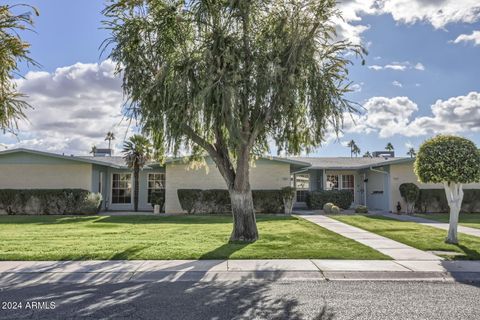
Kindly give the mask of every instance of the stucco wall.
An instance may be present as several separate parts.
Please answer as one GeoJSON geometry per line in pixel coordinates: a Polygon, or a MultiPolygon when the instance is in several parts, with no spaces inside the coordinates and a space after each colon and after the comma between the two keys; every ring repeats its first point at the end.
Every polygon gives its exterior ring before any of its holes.
{"type": "Polygon", "coordinates": [[[46,164],[24,163],[10,164],[0,163],[0,189],[51,189],[74,188],[79,188],[87,190],[91,190],[92,186],[92,164],[73,163],[53,164],[46,164]]]}
{"type": "MultiPolygon", "coordinates": [[[[391,185],[390,194],[391,192],[390,201],[390,211],[396,211],[396,206],[397,202],[400,202],[402,207],[402,211],[404,211],[406,207],[406,204],[402,198],[399,191],[399,186],[403,183],[411,182],[416,184],[421,189],[443,189],[443,184],[424,184],[419,182],[413,170],[413,161],[412,163],[391,165],[390,168],[390,173],[391,185]]],[[[464,185],[464,189],[480,189],[480,183],[473,184],[468,184],[464,185]]]]}
{"type": "MultiPolygon", "coordinates": [[[[179,162],[167,164],[166,169],[166,213],[178,213],[182,211],[177,194],[177,189],[226,189],[225,181],[212,161],[207,159],[207,165],[193,170],[190,165],[179,162]]],[[[290,185],[290,166],[288,163],[259,159],[251,169],[250,176],[251,189],[278,189],[290,185]]]]}

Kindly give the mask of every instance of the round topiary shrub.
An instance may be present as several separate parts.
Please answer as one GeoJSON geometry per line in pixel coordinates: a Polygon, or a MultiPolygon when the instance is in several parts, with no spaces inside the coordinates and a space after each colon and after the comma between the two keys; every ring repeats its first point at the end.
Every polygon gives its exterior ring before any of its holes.
{"type": "Polygon", "coordinates": [[[364,214],[368,213],[368,207],[363,205],[357,205],[359,206],[355,207],[355,213],[364,214]]]}
{"type": "Polygon", "coordinates": [[[323,210],[325,214],[330,214],[331,212],[331,210],[334,205],[333,203],[326,203],[325,205],[324,203],[323,210]]]}
{"type": "Polygon", "coordinates": [[[339,207],[334,205],[334,206],[331,207],[330,212],[332,214],[340,214],[341,210],[339,207]]]}

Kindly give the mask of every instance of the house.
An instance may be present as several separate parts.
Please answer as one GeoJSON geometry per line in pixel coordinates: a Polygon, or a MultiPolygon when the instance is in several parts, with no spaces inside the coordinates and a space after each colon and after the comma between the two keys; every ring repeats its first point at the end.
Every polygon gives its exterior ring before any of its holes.
{"type": "MultiPolygon", "coordinates": [[[[379,157],[368,158],[322,157],[278,157],[270,156],[257,159],[252,166],[250,179],[252,189],[279,189],[293,184],[297,189],[296,206],[303,206],[307,191],[338,189],[350,190],[354,195],[354,205],[363,204],[373,210],[394,211],[398,201],[404,205],[399,192],[399,185],[405,182],[413,182],[418,184],[420,188],[444,188],[440,185],[418,183],[413,170],[413,158],[379,157]]],[[[129,211],[133,209],[133,174],[120,156],[71,156],[26,149],[13,149],[0,152],[0,189],[46,189],[79,188],[102,193],[103,199],[102,210],[129,211]]],[[[177,194],[177,189],[225,189],[225,183],[212,160],[208,156],[202,166],[185,163],[182,158],[169,158],[164,165],[154,162],[148,163],[140,173],[139,190],[139,210],[151,210],[150,197],[152,191],[164,188],[166,197],[165,212],[174,213],[182,211],[177,194]]],[[[480,184],[471,184],[464,188],[480,189],[480,184]]]]}

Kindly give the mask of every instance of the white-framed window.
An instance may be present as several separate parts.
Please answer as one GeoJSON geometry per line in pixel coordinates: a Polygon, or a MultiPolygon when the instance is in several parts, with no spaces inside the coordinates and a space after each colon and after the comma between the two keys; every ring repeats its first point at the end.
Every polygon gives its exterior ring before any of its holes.
{"type": "Polygon", "coordinates": [[[156,190],[160,190],[165,189],[165,174],[163,173],[149,173],[148,176],[148,187],[147,185],[148,191],[148,203],[152,202],[151,201],[151,193],[156,190]]]}
{"type": "Polygon", "coordinates": [[[112,173],[112,204],[130,204],[132,199],[132,175],[129,173],[112,173]]]}
{"type": "Polygon", "coordinates": [[[326,190],[338,190],[339,188],[339,176],[335,174],[328,174],[326,178],[326,190]]]}
{"type": "Polygon", "coordinates": [[[310,175],[308,174],[296,174],[295,181],[295,185],[297,196],[296,202],[305,202],[307,194],[310,189],[310,175]]]}
{"type": "Polygon", "coordinates": [[[353,193],[354,189],[354,175],[342,175],[342,189],[345,190],[351,190],[353,193]]]}

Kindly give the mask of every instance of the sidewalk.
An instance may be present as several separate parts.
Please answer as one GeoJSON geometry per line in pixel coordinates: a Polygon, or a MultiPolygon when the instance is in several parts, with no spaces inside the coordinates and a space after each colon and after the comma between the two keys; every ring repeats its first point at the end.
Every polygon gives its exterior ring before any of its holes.
{"type": "Polygon", "coordinates": [[[307,220],[347,238],[349,238],[374,249],[396,260],[420,260],[431,261],[442,260],[442,258],[431,253],[420,250],[396,241],[373,233],[344,223],[322,215],[314,215],[310,216],[302,216],[302,218],[307,220]]]}
{"type": "MultiPolygon", "coordinates": [[[[388,213],[382,213],[383,216],[394,219],[402,221],[415,222],[424,225],[434,227],[439,229],[448,230],[449,228],[449,224],[423,218],[414,216],[404,215],[399,215],[388,213]]],[[[480,237],[480,229],[477,229],[469,227],[458,225],[458,232],[474,236],[480,237]]]]}
{"type": "Polygon", "coordinates": [[[0,285],[9,285],[20,286],[44,283],[107,283],[130,282],[222,281],[275,280],[287,281],[358,280],[425,281],[458,282],[480,282],[480,261],[427,261],[347,260],[332,260],[301,259],[297,260],[162,260],[128,261],[12,261],[0,262],[0,285]]]}

